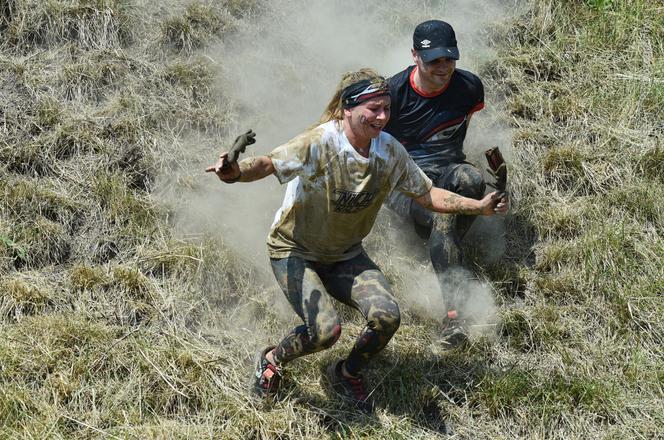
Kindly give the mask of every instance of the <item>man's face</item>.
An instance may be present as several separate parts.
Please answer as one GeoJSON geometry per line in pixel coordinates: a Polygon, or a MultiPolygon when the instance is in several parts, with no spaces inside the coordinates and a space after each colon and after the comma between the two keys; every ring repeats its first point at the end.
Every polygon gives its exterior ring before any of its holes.
{"type": "Polygon", "coordinates": [[[442,57],[426,62],[422,59],[416,51],[412,48],[412,53],[414,61],[419,71],[420,78],[435,88],[442,88],[448,83],[456,67],[456,59],[442,57]]]}
{"type": "Polygon", "coordinates": [[[349,109],[344,110],[345,115],[350,125],[351,130],[358,136],[364,138],[374,138],[378,136],[389,120],[390,116],[390,104],[391,100],[389,95],[370,99],[363,103],[349,109]]]}

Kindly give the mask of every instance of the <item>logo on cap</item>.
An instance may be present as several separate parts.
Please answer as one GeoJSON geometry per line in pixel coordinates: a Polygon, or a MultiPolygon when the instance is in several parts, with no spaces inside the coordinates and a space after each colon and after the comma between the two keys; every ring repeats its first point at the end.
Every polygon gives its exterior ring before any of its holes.
{"type": "Polygon", "coordinates": [[[431,43],[431,41],[427,39],[421,41],[422,48],[429,48],[431,43]]]}

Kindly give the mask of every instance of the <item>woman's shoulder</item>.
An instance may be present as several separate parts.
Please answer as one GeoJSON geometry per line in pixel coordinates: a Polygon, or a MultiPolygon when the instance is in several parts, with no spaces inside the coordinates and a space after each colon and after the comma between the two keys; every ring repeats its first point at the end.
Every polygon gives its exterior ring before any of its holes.
{"type": "Polygon", "coordinates": [[[404,146],[393,136],[389,132],[381,131],[380,135],[376,138],[377,144],[377,150],[381,152],[384,155],[391,158],[397,158],[404,154],[408,154],[404,146]]]}
{"type": "Polygon", "coordinates": [[[309,137],[313,140],[320,142],[324,142],[328,141],[332,137],[336,136],[340,133],[341,129],[337,121],[332,120],[309,128],[301,135],[309,137]]]}
{"type": "Polygon", "coordinates": [[[320,144],[321,142],[325,142],[326,138],[331,132],[330,127],[328,127],[326,123],[311,127],[302,132],[293,138],[290,142],[305,143],[311,145],[316,144],[320,144]]]}
{"type": "Polygon", "coordinates": [[[332,120],[321,124],[313,129],[317,130],[319,142],[322,145],[326,145],[330,148],[341,148],[344,144],[345,135],[343,130],[343,126],[339,120],[332,120]]]}

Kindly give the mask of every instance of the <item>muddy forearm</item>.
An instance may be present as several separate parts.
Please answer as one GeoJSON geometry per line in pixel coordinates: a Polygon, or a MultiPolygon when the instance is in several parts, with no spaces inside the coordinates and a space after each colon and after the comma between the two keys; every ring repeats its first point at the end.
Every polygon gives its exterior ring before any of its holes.
{"type": "Polygon", "coordinates": [[[416,202],[425,208],[436,212],[453,214],[480,215],[483,213],[483,207],[480,201],[462,196],[458,194],[439,188],[433,187],[430,192],[415,199],[416,202]]]}
{"type": "Polygon", "coordinates": [[[266,156],[259,156],[255,157],[250,157],[244,159],[238,163],[241,173],[240,182],[250,182],[261,179],[274,173],[275,169],[270,158],[266,156]]]}

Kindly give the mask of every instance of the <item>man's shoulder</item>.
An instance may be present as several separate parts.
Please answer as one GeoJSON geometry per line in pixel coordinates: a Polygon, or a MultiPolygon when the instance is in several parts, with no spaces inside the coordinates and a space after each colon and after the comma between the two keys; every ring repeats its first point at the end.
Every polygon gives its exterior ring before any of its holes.
{"type": "Polygon", "coordinates": [[[480,78],[475,74],[469,71],[457,68],[455,71],[456,78],[459,85],[471,89],[483,89],[483,84],[480,78]]]}
{"type": "Polygon", "coordinates": [[[410,79],[410,75],[414,67],[415,66],[409,66],[403,70],[393,75],[387,79],[388,84],[391,89],[397,89],[404,86],[409,84],[410,79]]]}

